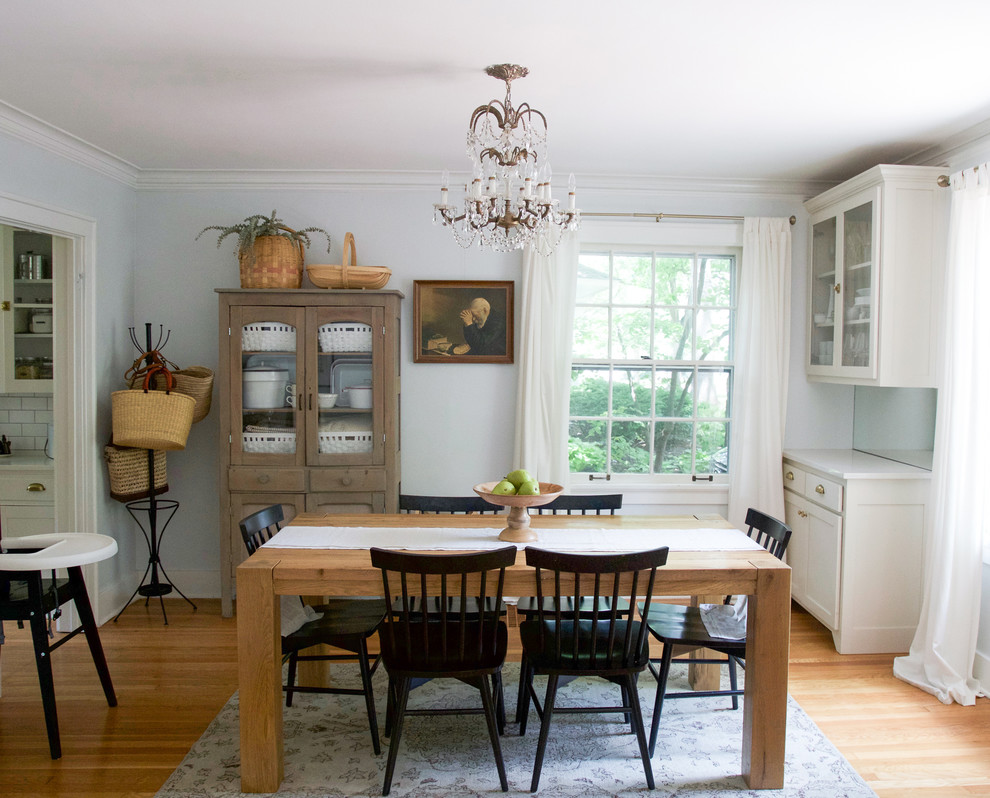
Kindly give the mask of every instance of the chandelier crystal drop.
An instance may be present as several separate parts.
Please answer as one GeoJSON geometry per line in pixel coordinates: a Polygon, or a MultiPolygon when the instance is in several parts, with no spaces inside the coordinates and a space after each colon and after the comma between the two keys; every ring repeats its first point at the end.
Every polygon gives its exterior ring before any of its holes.
{"type": "Polygon", "coordinates": [[[563,209],[552,195],[551,172],[547,152],[547,122],[544,114],[525,103],[516,108],[511,102],[511,82],[528,74],[528,68],[510,64],[487,66],[486,74],[506,82],[505,101],[493,100],[475,109],[472,114],[467,137],[467,153],[472,162],[472,178],[461,203],[449,204],[449,174],[444,170],[441,185],[441,201],[434,205],[434,223],[452,228],[456,243],[465,248],[475,243],[498,252],[508,252],[532,243],[542,254],[552,254],[565,230],[576,230],[580,222],[580,211],[575,207],[576,185],[574,175],[569,177],[567,207],[563,209]]]}

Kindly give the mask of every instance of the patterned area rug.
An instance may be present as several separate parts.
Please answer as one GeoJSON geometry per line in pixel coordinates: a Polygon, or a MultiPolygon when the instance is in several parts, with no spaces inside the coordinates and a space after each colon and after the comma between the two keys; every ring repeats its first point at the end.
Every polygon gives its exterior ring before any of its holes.
{"type": "MultiPolygon", "coordinates": [[[[648,792],[635,738],[619,715],[555,715],[537,796],[544,798],[589,798],[646,795],[710,798],[749,796],[756,798],[856,798],[876,795],[794,701],[788,698],[785,786],[783,790],[749,791],[740,775],[743,708],[733,712],[728,698],[691,699],[666,702],[653,764],[656,792],[648,792]]],[[[380,796],[387,753],[387,740],[380,756],[373,755],[363,697],[298,694],[284,713],[285,777],[277,796],[294,797],[380,796]]],[[[407,717],[390,795],[400,798],[460,798],[502,795],[483,715],[407,717]]],[[[238,733],[238,701],[235,693],[159,792],[157,798],[231,798],[241,796],[238,733]]],[[[518,736],[518,725],[509,723],[501,741],[511,795],[528,795],[539,729],[535,710],[531,710],[526,737],[518,736]]],[[[409,706],[481,706],[478,692],[451,679],[431,682],[412,691],[409,706]]],[[[558,706],[619,703],[618,687],[596,678],[576,680],[558,691],[558,706]]],[[[509,721],[514,717],[518,664],[506,663],[504,677],[509,721]]],[[[656,683],[647,671],[641,678],[640,698],[649,725],[656,683]]],[[[383,730],[386,678],[380,670],[374,677],[380,726],[383,730]]],[[[685,689],[687,674],[674,666],[669,689],[685,689]]],[[[546,680],[536,680],[539,693],[546,680]]]]}

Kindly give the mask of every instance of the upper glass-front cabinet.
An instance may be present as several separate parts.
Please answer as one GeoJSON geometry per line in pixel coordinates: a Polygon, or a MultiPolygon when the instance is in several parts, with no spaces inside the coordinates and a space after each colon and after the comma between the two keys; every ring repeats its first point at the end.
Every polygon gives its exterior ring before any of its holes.
{"type": "Polygon", "coordinates": [[[854,384],[917,387],[934,385],[938,341],[941,331],[939,311],[944,258],[944,216],[947,205],[947,190],[938,186],[939,168],[880,165],[804,204],[810,213],[810,277],[808,286],[806,371],[810,379],[854,384]]]}
{"type": "Polygon", "coordinates": [[[879,198],[875,189],[851,200],[832,214],[812,222],[812,241],[810,302],[809,373],[825,373],[840,367],[847,376],[876,377],[876,328],[874,322],[874,287],[875,217],[879,198]]]}
{"type": "Polygon", "coordinates": [[[2,296],[0,300],[0,338],[4,360],[0,369],[0,393],[52,393],[54,383],[54,334],[55,284],[53,277],[53,239],[50,235],[0,225],[0,278],[2,282],[2,296]]]}
{"type": "Polygon", "coordinates": [[[270,305],[232,307],[230,395],[237,408],[233,412],[240,426],[231,433],[231,462],[241,464],[368,465],[384,463],[382,402],[375,402],[375,392],[383,390],[382,347],[383,312],[379,307],[290,307],[270,305]]]}

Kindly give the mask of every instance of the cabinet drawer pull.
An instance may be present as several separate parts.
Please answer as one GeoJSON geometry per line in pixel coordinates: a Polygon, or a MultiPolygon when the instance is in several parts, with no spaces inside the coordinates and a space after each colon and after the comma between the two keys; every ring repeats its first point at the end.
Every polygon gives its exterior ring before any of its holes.
{"type": "Polygon", "coordinates": [[[258,483],[262,484],[266,484],[271,481],[271,476],[268,474],[260,474],[257,479],[258,483]]]}
{"type": "Polygon", "coordinates": [[[789,481],[793,481],[795,479],[794,472],[792,471],[788,471],[785,475],[785,479],[789,481]]]}
{"type": "Polygon", "coordinates": [[[343,476],[340,481],[343,486],[350,486],[354,479],[350,476],[343,476]]]}
{"type": "Polygon", "coordinates": [[[840,293],[841,289],[841,284],[838,283],[834,285],[834,291],[836,294],[840,293]]]}
{"type": "Polygon", "coordinates": [[[47,490],[44,484],[35,482],[36,483],[30,483],[26,489],[30,492],[43,492],[47,490]]]}
{"type": "Polygon", "coordinates": [[[803,518],[807,518],[808,517],[808,513],[807,512],[802,510],[798,510],[798,515],[803,518]]]}
{"type": "Polygon", "coordinates": [[[818,484],[815,489],[816,493],[823,495],[826,493],[825,488],[822,484],[818,484]]]}

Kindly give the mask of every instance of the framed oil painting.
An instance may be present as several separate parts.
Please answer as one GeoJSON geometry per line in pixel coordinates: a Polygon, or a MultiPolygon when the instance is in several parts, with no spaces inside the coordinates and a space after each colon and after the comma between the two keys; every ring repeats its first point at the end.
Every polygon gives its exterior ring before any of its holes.
{"type": "Polygon", "coordinates": [[[414,283],[414,363],[513,363],[514,343],[514,281],[482,281],[418,280],[414,283]]]}

